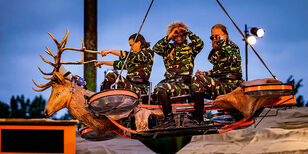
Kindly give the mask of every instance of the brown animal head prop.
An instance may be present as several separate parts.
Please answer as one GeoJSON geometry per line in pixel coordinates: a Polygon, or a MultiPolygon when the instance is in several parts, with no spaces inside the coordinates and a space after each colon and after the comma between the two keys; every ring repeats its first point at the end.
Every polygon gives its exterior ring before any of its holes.
{"type": "MultiPolygon", "coordinates": [[[[253,115],[257,109],[258,109],[263,106],[268,105],[274,102],[279,100],[279,97],[275,96],[276,97],[254,97],[244,94],[244,93],[239,86],[238,88],[237,88],[231,92],[225,95],[222,95],[216,98],[213,102],[214,106],[218,107],[229,108],[233,108],[233,107],[240,111],[245,117],[249,117],[253,115]]],[[[265,78],[267,79],[260,79],[249,81],[242,83],[245,86],[262,84],[279,83],[283,83],[281,81],[269,78],[265,78]]]]}
{"type": "Polygon", "coordinates": [[[66,50],[74,50],[81,51],[85,50],[83,41],[83,47],[80,49],[69,48],[65,47],[69,32],[68,29],[66,35],[60,43],[54,38],[52,34],[48,33],[52,38],[56,44],[58,49],[57,51],[57,55],[54,55],[52,51],[48,47],[46,53],[54,58],[54,63],[50,62],[45,59],[40,55],[43,61],[49,64],[54,67],[53,71],[49,73],[45,73],[38,67],[41,73],[45,75],[53,75],[49,78],[43,78],[50,80],[47,84],[39,85],[33,81],[36,86],[42,89],[37,90],[33,88],[32,89],[38,92],[41,92],[51,87],[52,89],[50,96],[45,108],[44,113],[47,116],[51,116],[55,113],[61,109],[66,107],[74,117],[89,127],[95,130],[104,131],[113,130],[114,128],[113,124],[107,119],[96,119],[93,114],[86,109],[87,106],[85,102],[86,102],[85,96],[89,97],[95,93],[84,89],[71,81],[72,76],[68,75],[67,71],[63,68],[61,64],[84,64],[82,57],[81,61],[71,62],[61,62],[61,54],[66,50]]]}

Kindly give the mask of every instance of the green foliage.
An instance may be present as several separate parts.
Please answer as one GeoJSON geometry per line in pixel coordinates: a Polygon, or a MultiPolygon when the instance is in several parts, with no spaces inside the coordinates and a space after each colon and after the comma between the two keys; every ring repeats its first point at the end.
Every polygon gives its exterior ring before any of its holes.
{"type": "MultiPolygon", "coordinates": [[[[294,82],[294,94],[295,96],[298,92],[299,88],[303,86],[302,81],[304,80],[302,79],[298,80],[300,81],[295,82],[295,78],[294,80],[292,74],[287,80],[288,83],[292,82],[290,83],[294,82]]],[[[307,107],[308,105],[308,100],[306,103],[303,96],[301,95],[298,96],[296,96],[296,98],[297,106],[302,107],[306,105],[307,107]]]]}

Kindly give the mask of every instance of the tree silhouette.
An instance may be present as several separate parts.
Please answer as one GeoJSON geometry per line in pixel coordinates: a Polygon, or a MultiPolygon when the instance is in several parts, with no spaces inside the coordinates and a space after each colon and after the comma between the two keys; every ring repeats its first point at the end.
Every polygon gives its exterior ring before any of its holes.
{"type": "Polygon", "coordinates": [[[46,102],[42,97],[40,94],[39,98],[37,95],[35,98],[32,102],[29,107],[28,114],[29,112],[29,118],[41,118],[45,116],[43,114],[46,102]]]}
{"type": "Polygon", "coordinates": [[[8,105],[5,103],[0,101],[0,118],[5,118],[9,117],[9,105],[8,105]]]}
{"type": "Polygon", "coordinates": [[[12,96],[10,100],[10,105],[5,104],[7,103],[0,102],[0,117],[3,118],[42,118],[44,117],[43,113],[45,104],[47,102],[41,97],[43,96],[36,96],[32,102],[30,102],[30,99],[25,99],[23,95],[19,96],[12,96]]]}
{"type": "Polygon", "coordinates": [[[30,101],[28,98],[26,101],[23,95],[19,96],[16,97],[16,99],[13,95],[10,102],[10,110],[11,112],[10,117],[13,118],[27,118],[29,116],[27,112],[30,109],[28,109],[30,102],[30,101]]]}
{"type": "MultiPolygon", "coordinates": [[[[41,96],[35,96],[34,100],[30,102],[30,99],[26,99],[23,95],[19,96],[12,96],[10,100],[10,104],[9,105],[5,103],[0,101],[0,118],[27,118],[25,119],[34,118],[45,118],[44,113],[44,109],[46,104],[46,100],[40,95],[41,96]]],[[[50,118],[57,120],[57,119],[62,120],[70,120],[75,118],[68,112],[60,118],[56,118],[56,114],[55,114],[50,118]]]]}
{"type": "MultiPolygon", "coordinates": [[[[294,82],[294,94],[295,96],[298,92],[299,88],[303,86],[302,81],[304,80],[302,79],[298,80],[300,81],[295,82],[295,78],[294,80],[292,75],[287,79],[287,83],[288,83],[294,82]]],[[[303,107],[305,105],[307,106],[308,105],[308,101],[305,103],[304,97],[302,95],[298,95],[300,96],[297,96],[296,100],[298,108],[299,107],[303,107]]]]}

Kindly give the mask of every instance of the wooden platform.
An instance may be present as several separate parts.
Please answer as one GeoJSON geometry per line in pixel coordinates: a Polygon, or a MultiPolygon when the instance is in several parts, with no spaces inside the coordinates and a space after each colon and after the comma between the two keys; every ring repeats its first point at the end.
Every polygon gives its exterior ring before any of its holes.
{"type": "Polygon", "coordinates": [[[66,154],[75,153],[76,145],[76,130],[75,126],[79,122],[76,120],[61,120],[39,119],[0,119],[0,138],[1,142],[0,147],[0,154],[21,154],[19,153],[27,154],[52,154],[66,154]]]}
{"type": "Polygon", "coordinates": [[[67,126],[79,124],[77,123],[80,121],[76,120],[61,120],[43,119],[1,119],[0,117],[0,125],[51,125],[56,126],[54,125],[63,126],[67,126]]]}

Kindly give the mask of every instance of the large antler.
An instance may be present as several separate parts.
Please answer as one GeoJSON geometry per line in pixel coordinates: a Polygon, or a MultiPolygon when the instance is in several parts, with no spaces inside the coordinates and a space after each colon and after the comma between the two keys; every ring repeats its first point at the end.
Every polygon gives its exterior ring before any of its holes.
{"type": "Polygon", "coordinates": [[[38,66],[37,66],[40,72],[45,75],[52,75],[52,77],[48,78],[43,77],[44,79],[51,80],[47,84],[41,85],[39,85],[32,80],[35,85],[40,88],[43,88],[39,90],[32,88],[32,89],[38,92],[41,92],[51,87],[53,80],[57,79],[56,78],[54,75],[55,72],[59,72],[59,70],[61,66],[61,64],[84,64],[94,62],[97,60],[86,61],[88,62],[83,62],[84,59],[83,54],[80,61],[72,62],[61,62],[61,57],[62,53],[66,50],[73,50],[82,52],[99,53],[101,52],[97,51],[86,50],[83,40],[81,39],[82,44],[82,48],[78,49],[75,48],[65,47],[67,42],[67,39],[69,34],[69,30],[67,28],[67,31],[64,37],[60,43],[59,43],[51,33],[48,33],[55,43],[57,47],[57,52],[56,56],[47,46],[45,52],[52,57],[53,57],[54,61],[54,63],[47,60],[40,54],[41,59],[45,62],[52,66],[53,66],[53,68],[52,72],[48,73],[45,72],[41,70],[42,69],[38,66]]]}
{"type": "Polygon", "coordinates": [[[66,50],[72,50],[84,52],[93,53],[97,53],[95,54],[101,53],[99,51],[87,50],[85,47],[84,41],[81,39],[80,39],[82,43],[82,48],[79,49],[75,48],[67,47],[63,49],[66,50]]]}
{"type": "Polygon", "coordinates": [[[47,73],[43,72],[38,66],[40,72],[45,75],[52,75],[54,71],[58,71],[60,67],[61,63],[60,62],[62,53],[63,53],[67,40],[69,34],[69,30],[67,28],[67,31],[64,37],[60,43],[59,43],[51,33],[48,33],[54,41],[56,44],[58,49],[57,52],[56,56],[47,46],[45,52],[49,55],[54,58],[54,63],[51,62],[47,60],[40,54],[41,59],[45,62],[49,64],[54,67],[53,71],[49,73],[47,73]]]}
{"type": "Polygon", "coordinates": [[[49,73],[43,72],[39,66],[37,66],[40,72],[45,75],[53,75],[52,77],[50,78],[45,78],[43,79],[52,80],[47,83],[43,85],[39,85],[33,80],[32,80],[35,85],[39,88],[42,88],[38,90],[33,88],[32,89],[38,92],[41,92],[47,89],[52,86],[53,79],[55,79],[54,77],[53,73],[54,74],[55,71],[59,71],[59,69],[61,65],[60,60],[61,60],[61,56],[64,50],[63,49],[65,46],[67,42],[67,39],[69,34],[69,30],[67,28],[67,31],[64,37],[60,43],[59,43],[51,33],[48,33],[54,41],[56,43],[57,47],[57,52],[56,56],[47,46],[45,52],[49,55],[54,58],[54,63],[51,62],[47,60],[40,54],[41,59],[45,62],[53,66],[53,71],[49,73]]]}

